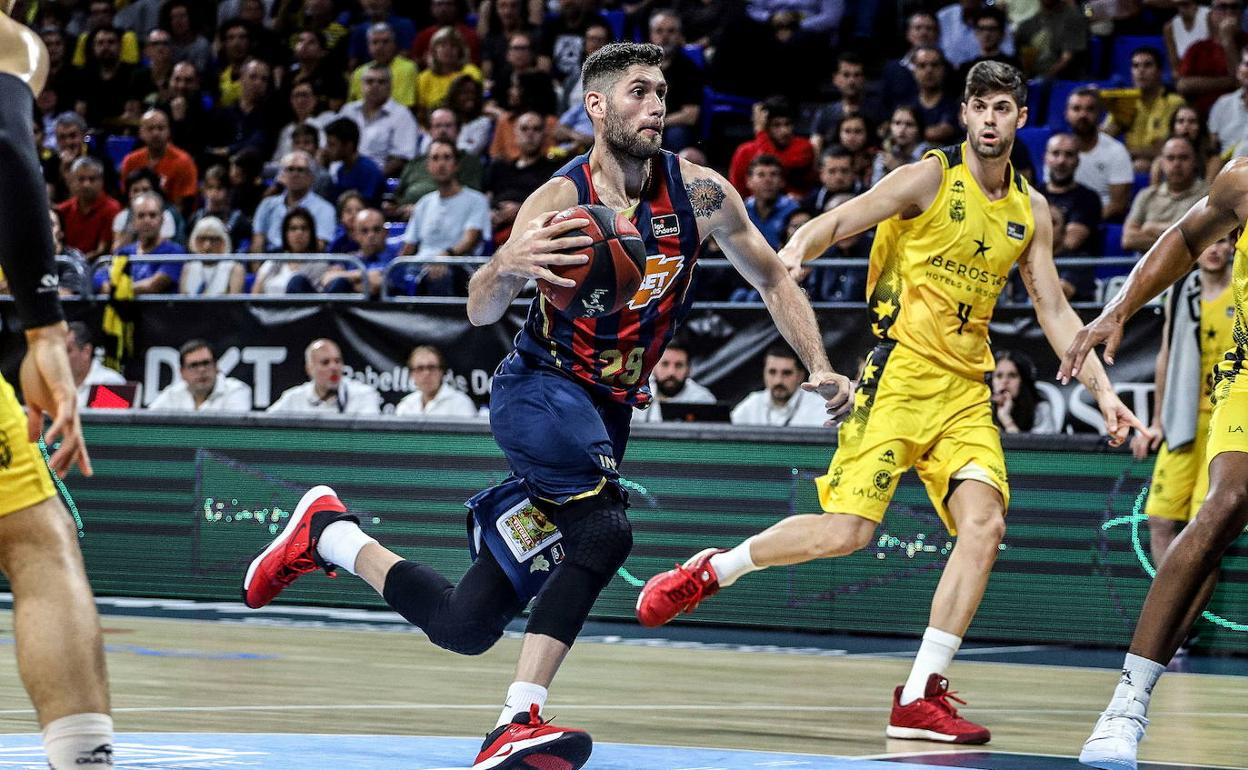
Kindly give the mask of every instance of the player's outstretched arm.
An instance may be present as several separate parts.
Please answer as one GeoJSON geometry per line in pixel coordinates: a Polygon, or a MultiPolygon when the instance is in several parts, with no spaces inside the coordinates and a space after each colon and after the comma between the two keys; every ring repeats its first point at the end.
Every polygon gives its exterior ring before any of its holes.
{"type": "Polygon", "coordinates": [[[1078,374],[1089,352],[1097,345],[1105,344],[1105,361],[1112,365],[1117,348],[1121,341],[1124,323],[1144,305],[1188,272],[1202,251],[1214,242],[1228,234],[1248,216],[1248,158],[1237,158],[1227,163],[1214,180],[1208,196],[1199,201],[1160,237],[1133,269],[1121,290],[1105,307],[1099,317],[1081,329],[1065,354],[1058,376],[1064,383],[1078,374]]]}
{"type": "MultiPolygon", "coordinates": [[[[1052,255],[1052,226],[1047,202],[1034,188],[1031,192],[1031,201],[1035,223],[1035,233],[1019,261],[1019,270],[1032,301],[1039,322],[1053,350],[1060,357],[1081,329],[1082,322],[1065,297],[1052,255]]],[[[1117,446],[1124,442],[1132,427],[1147,437],[1148,432],[1138,418],[1119,400],[1096,354],[1091,354],[1079,375],[1079,380],[1093,395],[1104,418],[1111,445],[1117,446]]]]}
{"type": "Polygon", "coordinates": [[[682,172],[703,236],[712,236],[734,266],[761,295],[779,331],[798,354],[811,374],[803,388],[824,397],[832,423],[845,414],[852,405],[852,385],[846,376],[834,372],[828,360],[814,313],[805,294],[782,265],[775,252],[750,220],[740,195],[716,172],[690,164],[682,164],[682,172]]]}
{"type": "Polygon", "coordinates": [[[817,258],[836,242],[860,233],[895,215],[911,218],[920,214],[928,208],[939,192],[943,171],[940,161],[935,158],[929,158],[897,168],[869,190],[830,211],[823,213],[802,226],[779,252],[780,260],[795,278],[800,271],[802,263],[817,258]]]}
{"type": "Polygon", "coordinates": [[[577,204],[577,195],[574,183],[558,177],[546,182],[528,197],[517,213],[516,226],[511,237],[495,254],[489,262],[470,278],[467,311],[470,322],[478,326],[494,323],[503,315],[529,279],[542,279],[561,286],[573,286],[574,282],[558,277],[549,269],[553,266],[584,264],[588,258],[583,255],[560,254],[565,250],[582,248],[593,243],[588,236],[561,237],[591,223],[583,218],[569,219],[553,224],[549,222],[557,212],[577,204]]]}

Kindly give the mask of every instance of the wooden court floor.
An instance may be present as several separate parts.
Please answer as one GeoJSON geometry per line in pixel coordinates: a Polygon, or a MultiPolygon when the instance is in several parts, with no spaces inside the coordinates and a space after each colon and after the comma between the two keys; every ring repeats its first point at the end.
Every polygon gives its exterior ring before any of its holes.
{"type": "MultiPolygon", "coordinates": [[[[117,731],[340,733],[477,736],[493,725],[520,643],[506,638],[484,656],[465,658],[442,652],[417,634],[378,631],[279,627],[215,622],[106,616],[104,622],[117,731]]],[[[938,745],[886,739],[883,734],[892,688],[904,679],[909,661],[894,658],[809,656],[585,643],[574,648],[546,710],[560,721],[590,730],[597,741],[773,750],[849,756],[930,750],[938,745]]],[[[967,661],[955,663],[951,676],[955,689],[970,702],[963,714],[986,724],[994,731],[992,750],[1074,756],[1117,680],[1111,670],[967,661]]],[[[1140,759],[1238,767],[1245,765],[1248,677],[1168,673],[1154,695],[1151,726],[1140,759]]],[[[0,733],[30,733],[37,729],[13,662],[11,612],[0,614],[0,687],[0,733]]]]}

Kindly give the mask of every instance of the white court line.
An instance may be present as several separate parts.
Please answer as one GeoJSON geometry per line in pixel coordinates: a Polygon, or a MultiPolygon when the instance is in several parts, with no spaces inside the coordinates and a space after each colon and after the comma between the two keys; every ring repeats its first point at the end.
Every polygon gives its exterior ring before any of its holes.
{"type": "MultiPolygon", "coordinates": [[[[1031,757],[1065,759],[1077,759],[1076,755],[1053,754],[1014,750],[1000,750],[977,748],[966,748],[943,750],[937,748],[929,751],[895,752],[851,757],[855,760],[880,760],[925,757],[941,754],[957,755],[972,754],[1009,755],[1031,757]]],[[[1192,766],[1190,762],[1178,762],[1144,759],[1140,761],[1145,764],[1188,768],[1192,766]]],[[[1244,770],[1240,767],[1200,763],[1198,767],[1210,770],[1244,770]]]]}
{"type": "MultiPolygon", "coordinates": [[[[1013,646],[1004,646],[977,648],[963,648],[958,651],[958,658],[969,656],[998,654],[1002,653],[1050,651],[1063,645],[1015,645],[1013,646]]],[[[917,650],[851,653],[842,656],[849,658],[876,657],[901,657],[910,658],[916,655],[917,650]]]]}
{"type": "MultiPolygon", "coordinates": [[[[423,710],[497,710],[497,704],[415,703],[393,703],[388,704],[303,704],[128,707],[116,707],[111,710],[116,713],[148,713],[152,712],[215,713],[261,711],[307,711],[340,710],[346,711],[423,710]]],[[[748,712],[862,713],[881,713],[891,711],[888,706],[808,706],[773,704],[584,704],[560,702],[559,709],[563,711],[594,711],[617,710],[666,711],[748,712]]],[[[998,714],[1085,716],[1100,713],[1099,709],[984,708],[998,714]]],[[[1248,716],[1247,712],[1158,711],[1153,715],[1177,718],[1216,718],[1243,719],[1248,716]]],[[[22,715],[34,713],[33,709],[0,709],[0,715],[22,715]]]]}

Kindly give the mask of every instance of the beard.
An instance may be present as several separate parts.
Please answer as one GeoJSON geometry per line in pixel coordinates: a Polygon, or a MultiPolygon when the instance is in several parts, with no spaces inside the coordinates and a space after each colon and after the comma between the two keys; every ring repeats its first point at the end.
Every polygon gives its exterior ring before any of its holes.
{"type": "Polygon", "coordinates": [[[978,138],[972,137],[971,142],[972,149],[979,157],[987,159],[995,159],[1004,155],[1008,155],[1007,148],[1012,149],[1012,142],[1008,143],[1004,142],[1000,134],[998,134],[996,145],[990,146],[982,144],[978,138]]]}
{"type": "Polygon", "coordinates": [[[610,148],[639,160],[644,160],[654,157],[660,151],[662,137],[661,132],[655,136],[653,140],[646,139],[640,133],[630,130],[620,116],[612,110],[608,109],[604,127],[604,139],[610,148]]]}
{"type": "Polygon", "coordinates": [[[666,377],[656,381],[657,388],[660,395],[666,398],[670,398],[675,396],[682,391],[685,385],[685,381],[674,377],[666,377]]]}

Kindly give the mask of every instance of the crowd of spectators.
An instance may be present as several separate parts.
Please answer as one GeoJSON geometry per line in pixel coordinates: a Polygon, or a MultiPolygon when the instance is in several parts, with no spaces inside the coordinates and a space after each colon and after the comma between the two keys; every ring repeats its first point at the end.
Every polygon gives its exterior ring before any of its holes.
{"type": "MultiPolygon", "coordinates": [[[[778,250],[802,223],[851,199],[933,147],[960,141],[959,101],[967,71],[980,60],[1009,62],[1029,77],[1028,121],[1015,144],[1012,162],[1050,200],[1057,257],[1141,254],[1201,194],[1226,159],[1248,155],[1248,41],[1242,0],[1077,3],[1072,0],[908,0],[894,4],[797,0],[156,0],[19,0],[17,12],[41,37],[52,57],[47,89],[35,100],[33,126],[50,197],[63,294],[116,292],[122,256],[127,293],[462,296],[471,266],[413,261],[391,269],[397,257],[486,256],[507,240],[524,197],[594,139],[581,99],[580,65],[586,56],[612,40],[645,40],[661,46],[668,89],[665,148],[718,169],[745,198],[749,216],[778,250]]],[[[800,277],[813,301],[862,301],[866,268],[817,266],[800,277]]],[[[1062,267],[1064,290],[1074,300],[1103,300],[1106,280],[1127,267],[1062,267]]],[[[703,300],[756,301],[758,296],[729,271],[699,271],[696,293],[703,300]]],[[[783,359],[769,355],[767,382],[769,420],[790,377],[783,359]]],[[[872,232],[836,243],[825,256],[863,259],[870,253],[872,232]]],[[[1015,285],[1006,298],[1026,301],[1015,285]]],[[[703,255],[721,256],[711,241],[703,255]]]]}

